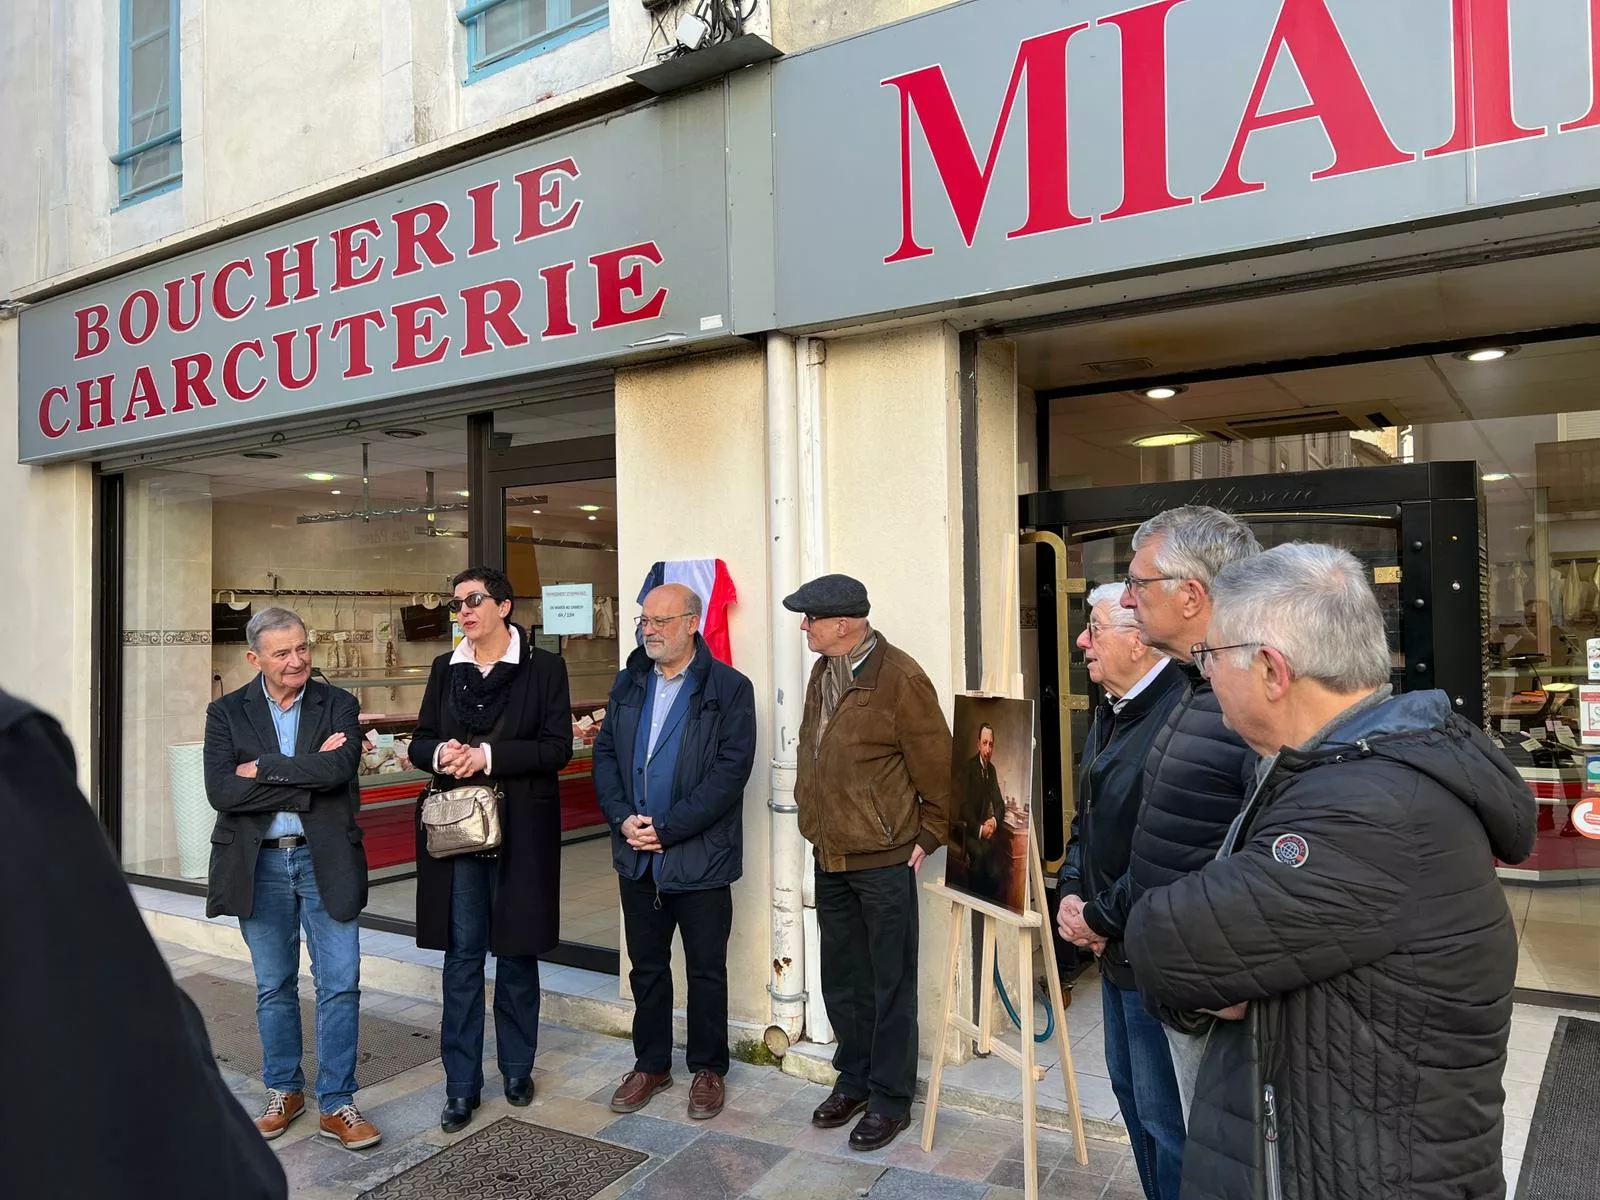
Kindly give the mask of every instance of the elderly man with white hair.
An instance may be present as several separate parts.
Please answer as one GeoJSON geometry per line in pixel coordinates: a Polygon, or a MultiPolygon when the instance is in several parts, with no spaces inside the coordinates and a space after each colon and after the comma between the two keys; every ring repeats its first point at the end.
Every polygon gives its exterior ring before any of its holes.
{"type": "Polygon", "coordinates": [[[1227,721],[1261,757],[1255,788],[1215,860],[1197,873],[1145,894],[1131,912],[1125,943],[1141,990],[1150,1003],[1218,1013],[1191,1107],[1183,1175],[1184,1200],[1284,1197],[1294,1200],[1494,1198],[1506,1195],[1501,1162],[1504,1069],[1517,955],[1516,932],[1495,873],[1495,859],[1518,863],[1534,844],[1535,806],[1527,786],[1482,732],[1457,714],[1443,691],[1390,695],[1391,658],[1383,619],[1361,563],[1343,549],[1291,543],[1226,567],[1214,581],[1210,633],[1191,653],[1213,684],[1227,721]]]}
{"type": "Polygon", "coordinates": [[[1134,611],[1121,606],[1122,583],[1099,586],[1089,594],[1089,622],[1076,641],[1083,653],[1089,677],[1106,695],[1096,711],[1082,753],[1070,841],[1059,879],[1058,926],[1066,940],[1095,949],[1099,956],[1105,1054],[1109,1075],[1130,1139],[1141,1184],[1148,1200],[1177,1200],[1184,1140],[1183,1111],[1167,1039],[1160,1021],[1145,1010],[1119,936],[1089,937],[1072,927],[1088,909],[1096,926],[1106,921],[1102,911],[1115,905],[1114,888],[1127,870],[1142,798],[1145,766],[1151,748],[1186,689],[1182,672],[1167,656],[1143,643],[1134,611]]]}

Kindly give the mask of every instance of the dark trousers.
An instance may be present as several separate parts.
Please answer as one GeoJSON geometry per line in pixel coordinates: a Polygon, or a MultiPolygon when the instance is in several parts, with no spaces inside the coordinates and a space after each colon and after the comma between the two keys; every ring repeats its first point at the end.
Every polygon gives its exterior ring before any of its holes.
{"type": "MultiPolygon", "coordinates": [[[[446,951],[443,975],[442,1059],[446,1072],[447,1098],[458,1099],[476,1096],[483,1089],[483,1050],[485,1023],[485,963],[490,944],[491,922],[498,869],[498,862],[464,854],[453,861],[450,918],[450,949],[446,951]]],[[[506,1079],[531,1076],[535,1057],[541,996],[538,958],[531,956],[497,956],[494,1006],[498,1065],[506,1079]]]]}
{"type": "Polygon", "coordinates": [[[833,1062],[839,1073],[836,1090],[855,1099],[867,1098],[870,1112],[902,1118],[909,1110],[915,1086],[918,1050],[917,965],[919,924],[915,873],[906,865],[833,873],[816,870],[815,894],[820,937],[820,963],[823,997],[838,1043],[833,1062]]]}
{"type": "Polygon", "coordinates": [[[676,893],[658,893],[654,879],[647,874],[641,881],[618,877],[627,949],[631,965],[629,980],[635,1004],[633,1035],[637,1072],[666,1075],[671,1070],[673,994],[671,952],[674,930],[681,932],[687,974],[687,1066],[690,1072],[706,1070],[725,1076],[729,1070],[727,952],[732,920],[731,886],[676,893]]]}

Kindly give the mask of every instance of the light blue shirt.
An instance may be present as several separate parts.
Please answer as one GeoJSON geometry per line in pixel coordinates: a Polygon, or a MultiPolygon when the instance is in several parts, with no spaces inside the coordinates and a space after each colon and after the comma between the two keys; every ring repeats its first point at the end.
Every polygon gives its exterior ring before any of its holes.
{"type": "Polygon", "coordinates": [[[654,757],[657,743],[671,713],[674,704],[688,676],[687,667],[679,671],[677,675],[668,679],[658,664],[654,666],[655,680],[646,757],[654,757]]]}
{"type": "MultiPolygon", "coordinates": [[[[296,751],[302,699],[305,693],[304,686],[286,710],[282,709],[267,691],[264,676],[262,685],[268,708],[277,735],[279,751],[286,756],[293,756],[296,751]]],[[[282,811],[276,814],[265,835],[268,839],[304,835],[304,826],[298,812],[282,811]]]]}

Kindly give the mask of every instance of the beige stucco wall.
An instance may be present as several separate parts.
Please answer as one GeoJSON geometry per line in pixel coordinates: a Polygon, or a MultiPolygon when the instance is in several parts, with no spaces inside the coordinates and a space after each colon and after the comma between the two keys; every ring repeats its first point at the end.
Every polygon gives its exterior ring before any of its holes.
{"type": "MultiPolygon", "coordinates": [[[[770,871],[770,707],[771,685],[767,581],[765,359],[760,350],[746,350],[619,372],[616,383],[616,452],[620,621],[626,629],[638,610],[631,602],[652,563],[659,560],[712,557],[724,560],[739,597],[728,613],[734,666],[753,681],[757,710],[756,764],[746,790],[744,812],[744,876],[734,889],[734,924],[729,950],[730,1017],[764,1024],[769,1019],[770,871]]],[[[679,1006],[685,999],[680,952],[674,972],[679,1006]]],[[[620,989],[628,995],[625,974],[620,989]]]]}
{"type": "Polygon", "coordinates": [[[942,7],[953,0],[852,0],[843,4],[836,0],[776,0],[773,6],[772,28],[775,44],[788,54],[822,43],[839,39],[942,7]]]}

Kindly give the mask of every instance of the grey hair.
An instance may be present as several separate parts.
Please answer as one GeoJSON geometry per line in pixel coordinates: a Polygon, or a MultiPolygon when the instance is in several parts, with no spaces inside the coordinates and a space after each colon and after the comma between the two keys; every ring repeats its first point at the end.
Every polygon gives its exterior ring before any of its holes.
{"type": "Polygon", "coordinates": [[[1135,552],[1153,538],[1162,539],[1154,557],[1157,572],[1168,577],[1165,590],[1172,591],[1184,580],[1194,579],[1209,590],[1218,574],[1230,564],[1260,554],[1261,546],[1247,525],[1234,515],[1212,507],[1189,505],[1166,510],[1144,522],[1131,539],[1135,552]]]}
{"type": "Polygon", "coordinates": [[[1091,617],[1094,609],[1103,604],[1109,606],[1111,613],[1111,624],[1116,627],[1137,627],[1137,614],[1135,610],[1123,607],[1120,602],[1125,586],[1121,583],[1110,583],[1097,586],[1087,595],[1087,607],[1091,617]]]}
{"type": "Polygon", "coordinates": [[[696,590],[689,588],[686,603],[686,613],[693,616],[697,619],[701,617],[703,610],[703,601],[696,590]]]}
{"type": "MultiPolygon", "coordinates": [[[[1310,543],[1287,543],[1224,567],[1212,584],[1213,609],[1208,640],[1216,644],[1257,643],[1278,649],[1296,677],[1312,680],[1335,692],[1345,694],[1376,689],[1390,680],[1391,658],[1383,617],[1362,565],[1350,552],[1335,547],[1310,543]]],[[[1235,661],[1248,656],[1237,651],[1235,661]]]]}
{"type": "Polygon", "coordinates": [[[270,606],[253,615],[246,627],[246,640],[251,651],[259,653],[261,636],[265,633],[294,628],[300,629],[302,633],[306,632],[306,626],[302,619],[293,611],[282,607],[270,606]]]}

